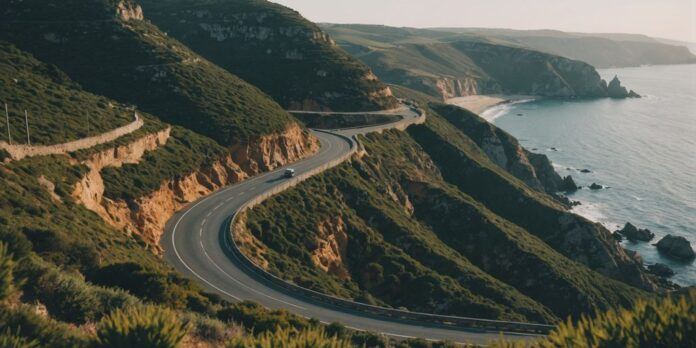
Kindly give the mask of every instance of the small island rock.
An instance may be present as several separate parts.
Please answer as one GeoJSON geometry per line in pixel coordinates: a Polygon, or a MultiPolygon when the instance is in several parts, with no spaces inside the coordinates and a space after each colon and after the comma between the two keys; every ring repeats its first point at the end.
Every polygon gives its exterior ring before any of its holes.
{"type": "Polygon", "coordinates": [[[640,229],[630,223],[626,223],[623,229],[619,230],[615,232],[625,237],[631,241],[642,241],[647,242],[652,240],[655,235],[648,229],[640,229]]]}
{"type": "Polygon", "coordinates": [[[659,251],[667,256],[677,259],[686,261],[694,259],[696,255],[690,243],[686,238],[679,236],[667,235],[659,241],[656,245],[658,250],[659,251]]]}
{"type": "Polygon", "coordinates": [[[673,276],[675,273],[670,267],[664,264],[660,263],[659,263],[654,264],[647,267],[649,272],[660,277],[665,277],[665,278],[673,276]]]}
{"type": "Polygon", "coordinates": [[[578,187],[571,176],[570,175],[563,178],[563,181],[560,188],[562,191],[569,192],[574,192],[578,190],[578,187]]]}
{"type": "Polygon", "coordinates": [[[593,183],[588,187],[592,190],[599,190],[604,188],[603,186],[596,183],[593,183]]]}
{"type": "Polygon", "coordinates": [[[640,98],[640,96],[635,92],[631,90],[630,92],[624,87],[622,86],[620,81],[616,75],[608,84],[607,91],[609,98],[640,98]]]}

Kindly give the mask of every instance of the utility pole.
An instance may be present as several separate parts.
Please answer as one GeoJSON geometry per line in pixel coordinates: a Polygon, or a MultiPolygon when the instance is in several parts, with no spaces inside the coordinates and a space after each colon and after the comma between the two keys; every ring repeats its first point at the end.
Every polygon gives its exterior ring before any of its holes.
{"type": "Polygon", "coordinates": [[[6,117],[6,121],[8,136],[8,141],[11,146],[12,143],[11,133],[10,128],[9,117],[8,106],[6,102],[5,104],[6,117]]]}
{"type": "Polygon", "coordinates": [[[25,111],[25,122],[26,128],[27,140],[27,144],[30,145],[31,145],[30,138],[29,128],[28,117],[28,113],[26,109],[25,111]]]}

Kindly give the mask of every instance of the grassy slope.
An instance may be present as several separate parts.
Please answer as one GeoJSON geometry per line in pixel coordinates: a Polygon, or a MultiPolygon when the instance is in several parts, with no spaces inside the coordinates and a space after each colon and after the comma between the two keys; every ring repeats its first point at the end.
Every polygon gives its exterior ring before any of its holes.
{"type": "MultiPolygon", "coordinates": [[[[10,126],[14,143],[26,143],[24,109],[30,114],[30,130],[32,144],[53,144],[66,142],[101,133],[127,124],[133,121],[133,111],[120,104],[103,97],[84,92],[80,86],[72,81],[63,73],[54,66],[41,63],[29,54],[6,42],[0,41],[0,104],[7,103],[10,113],[10,126]],[[88,129],[87,117],[89,117],[89,134],[88,129]]],[[[7,141],[7,136],[4,105],[0,105],[2,113],[2,129],[0,139],[7,141]]]]}
{"type": "Polygon", "coordinates": [[[326,108],[343,111],[388,108],[394,105],[395,98],[370,95],[384,88],[382,82],[364,79],[369,72],[367,67],[335,45],[316,25],[308,21],[295,11],[280,5],[263,0],[166,0],[168,1],[148,0],[142,2],[147,16],[152,18],[153,22],[206,58],[259,87],[287,107],[298,108],[304,105],[313,108],[326,108]]]}
{"type": "Polygon", "coordinates": [[[0,9],[2,17],[13,19],[2,23],[1,37],[30,52],[43,61],[55,64],[75,80],[91,91],[126,102],[137,104],[140,109],[155,114],[169,122],[183,126],[210,137],[225,145],[241,143],[248,137],[281,131],[294,120],[261,91],[199,56],[146,21],[131,20],[126,22],[116,19],[114,2],[103,0],[86,3],[77,0],[63,1],[12,1],[10,5],[0,9]]]}
{"type": "Polygon", "coordinates": [[[644,293],[636,289],[598,274],[571,259],[581,260],[605,242],[600,234],[582,250],[569,250],[563,243],[561,227],[533,226],[510,211],[500,209],[500,202],[516,201],[515,194],[525,197],[522,205],[511,204],[532,219],[551,214],[565,214],[564,209],[549,197],[527,187],[509,174],[491,163],[475,143],[437,115],[430,113],[428,124],[410,128],[408,134],[390,131],[383,136],[370,136],[364,140],[368,155],[361,160],[330,171],[268,201],[250,212],[247,224],[251,233],[263,243],[257,251],[270,262],[270,270],[306,286],[359,300],[373,299],[398,307],[406,304],[409,309],[504,318],[524,317],[528,320],[548,320],[549,311],[560,317],[627,304],[644,293]],[[318,226],[339,216],[345,221],[349,241],[344,262],[351,273],[347,281],[325,273],[312,264],[311,254],[317,244],[314,240],[322,238],[318,226]],[[474,186],[488,192],[491,200],[468,187],[474,186]],[[501,187],[507,196],[499,198],[496,187],[501,187]],[[450,296],[470,292],[465,303],[461,297],[450,296]],[[485,176],[470,175],[480,170],[486,171],[485,176]],[[301,213],[308,210],[317,212],[311,216],[301,213]],[[458,158],[468,158],[465,164],[458,158]]]}

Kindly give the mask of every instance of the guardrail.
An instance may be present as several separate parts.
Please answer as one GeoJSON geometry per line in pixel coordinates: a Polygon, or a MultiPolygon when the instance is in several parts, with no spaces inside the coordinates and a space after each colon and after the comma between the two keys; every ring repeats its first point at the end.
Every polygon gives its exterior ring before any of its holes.
{"type": "Polygon", "coordinates": [[[134,120],[130,123],[122,127],[116,128],[101,134],[64,143],[51,145],[37,145],[15,144],[11,145],[4,141],[0,141],[0,148],[6,151],[13,160],[20,160],[26,157],[65,154],[76,151],[93,147],[102,144],[110,142],[120,137],[133,132],[142,127],[144,123],[138,114],[134,111],[134,120]]]}
{"type": "MultiPolygon", "coordinates": [[[[365,304],[325,294],[291,283],[268,272],[256,264],[244,254],[238,246],[233,234],[236,221],[239,214],[259,204],[270,197],[298,184],[314,175],[336,166],[349,159],[358,149],[357,139],[333,132],[327,131],[320,131],[341,137],[350,143],[351,149],[348,153],[323,165],[289,180],[267,191],[247,202],[237,209],[228,221],[228,225],[223,233],[224,249],[242,264],[247,271],[264,280],[278,290],[308,299],[312,302],[363,314],[379,319],[388,319],[422,325],[425,324],[457,329],[473,329],[489,331],[498,331],[529,334],[546,334],[556,327],[551,325],[494,320],[414,312],[365,304]]],[[[423,123],[426,115],[419,111],[419,117],[412,119],[406,119],[398,122],[405,122],[402,126],[406,127],[411,124],[423,123]]]]}

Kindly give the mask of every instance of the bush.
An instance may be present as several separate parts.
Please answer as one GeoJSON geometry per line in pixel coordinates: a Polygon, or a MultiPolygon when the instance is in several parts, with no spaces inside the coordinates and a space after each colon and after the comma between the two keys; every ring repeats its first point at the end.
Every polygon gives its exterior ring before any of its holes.
{"type": "MultiPolygon", "coordinates": [[[[45,347],[83,347],[87,345],[87,341],[84,336],[83,332],[68,325],[37,314],[35,309],[26,305],[21,305],[16,308],[10,309],[0,305],[0,327],[10,331],[14,336],[31,338],[33,340],[37,341],[40,346],[45,347]]],[[[4,347],[1,343],[0,347],[4,347]]]]}
{"type": "Polygon", "coordinates": [[[189,329],[189,323],[180,321],[174,312],[152,306],[146,306],[135,309],[119,310],[104,318],[97,327],[97,347],[117,347],[121,348],[134,347],[166,348],[173,347],[178,347],[180,343],[187,334],[189,329]]]}
{"type": "Polygon", "coordinates": [[[583,317],[576,324],[569,320],[548,335],[544,340],[532,343],[521,343],[501,341],[494,343],[494,347],[611,347],[648,347],[655,348],[666,347],[696,347],[696,300],[696,290],[692,290],[689,294],[676,299],[670,298],[662,300],[640,301],[630,310],[609,311],[594,318],[583,317]]]}
{"type": "Polygon", "coordinates": [[[0,302],[3,302],[10,298],[15,292],[15,288],[13,280],[13,276],[14,262],[11,255],[8,250],[7,244],[0,242],[0,302]]]}
{"type": "Polygon", "coordinates": [[[20,336],[19,337],[19,333],[15,334],[7,327],[3,332],[0,332],[0,347],[7,348],[31,348],[38,347],[38,343],[34,340],[28,340],[20,336]]]}
{"type": "Polygon", "coordinates": [[[292,329],[279,329],[273,332],[268,331],[256,337],[252,336],[246,336],[237,338],[233,340],[228,344],[228,348],[272,348],[276,347],[295,348],[303,348],[307,347],[320,348],[344,348],[352,347],[351,342],[335,337],[330,337],[321,329],[314,328],[300,331],[292,329]]]}

